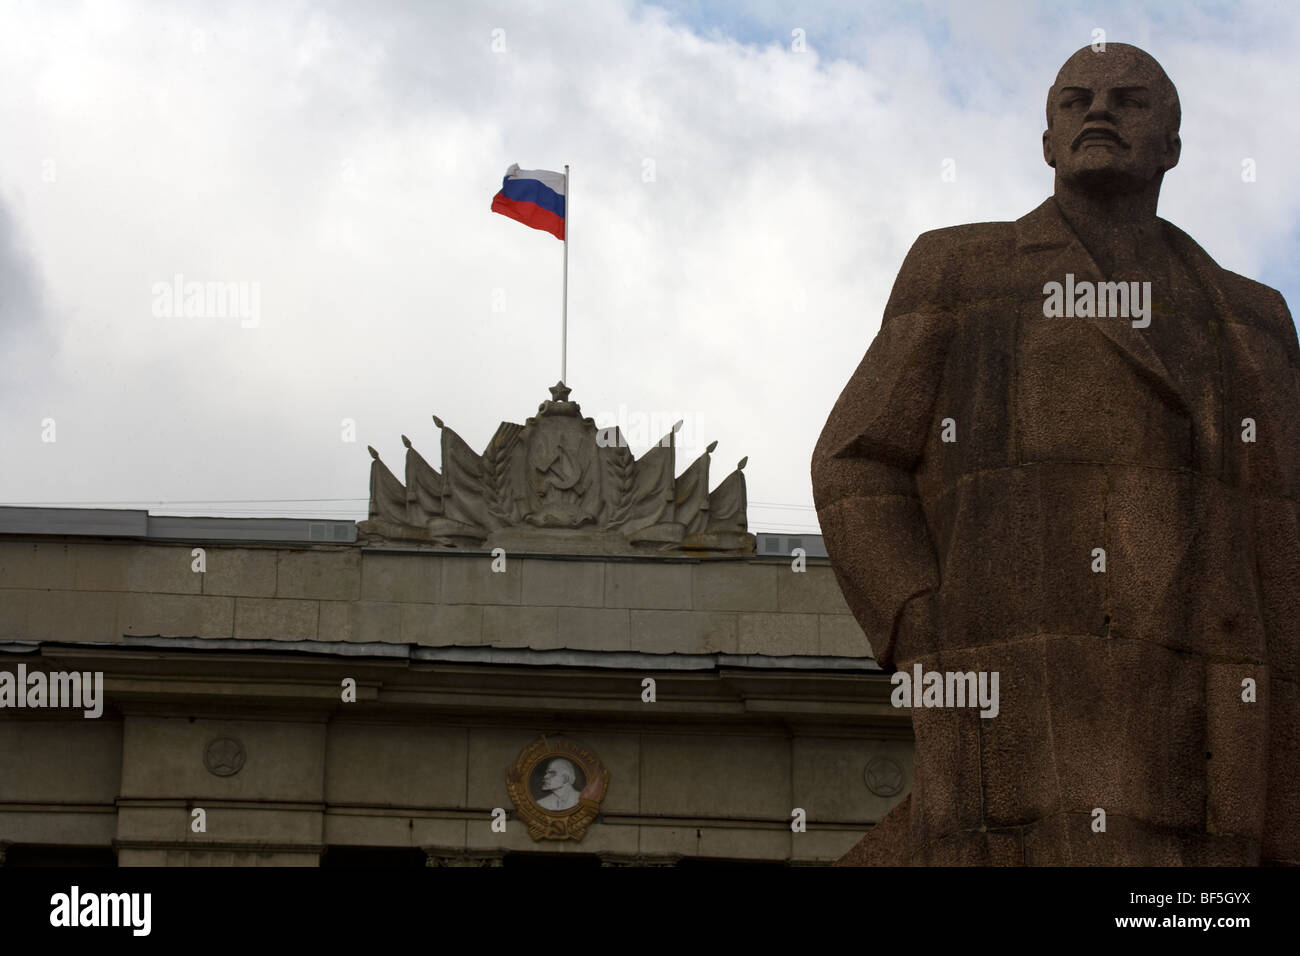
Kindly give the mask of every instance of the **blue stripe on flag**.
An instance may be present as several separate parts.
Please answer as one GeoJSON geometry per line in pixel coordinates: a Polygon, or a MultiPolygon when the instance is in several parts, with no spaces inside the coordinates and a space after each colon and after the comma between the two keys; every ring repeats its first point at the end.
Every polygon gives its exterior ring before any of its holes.
{"type": "Polygon", "coordinates": [[[534,203],[541,208],[553,213],[561,218],[565,218],[565,198],[538,180],[522,178],[512,179],[506,176],[500,193],[509,200],[534,203]]]}

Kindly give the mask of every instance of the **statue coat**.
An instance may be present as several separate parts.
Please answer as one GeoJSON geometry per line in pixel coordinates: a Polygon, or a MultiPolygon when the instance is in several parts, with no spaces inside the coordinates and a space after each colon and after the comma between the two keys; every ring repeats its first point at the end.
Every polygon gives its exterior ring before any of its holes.
{"type": "Polygon", "coordinates": [[[1151,328],[1136,328],[1124,318],[1045,318],[1044,283],[1106,279],[1051,199],[1018,221],[957,226],[920,235],[897,277],[879,332],[831,411],[814,451],[811,479],[825,544],[844,595],[884,669],[1000,672],[999,716],[982,719],[975,708],[913,708],[916,754],[911,793],[851,854],[857,862],[967,864],[1215,864],[1300,863],[1300,694],[1300,345],[1281,294],[1220,267],[1189,236],[1163,220],[1156,221],[1205,315],[1153,314],[1151,328]],[[1242,441],[1245,419],[1254,420],[1255,442],[1242,441]],[[1253,680],[1256,700],[1242,700],[1253,680]]]}

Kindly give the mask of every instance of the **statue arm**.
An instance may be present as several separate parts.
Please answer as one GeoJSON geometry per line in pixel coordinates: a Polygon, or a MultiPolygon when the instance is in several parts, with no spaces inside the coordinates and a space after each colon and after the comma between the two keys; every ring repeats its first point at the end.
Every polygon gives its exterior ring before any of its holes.
{"type": "Polygon", "coordinates": [[[833,407],[817,443],[812,463],[814,497],[827,551],[845,599],[868,638],[877,661],[890,668],[900,633],[938,625],[934,613],[941,574],[914,476],[933,428],[938,427],[936,409],[954,318],[938,309],[941,278],[936,264],[944,262],[937,233],[927,233],[915,243],[898,275],[879,333],[833,407]]]}

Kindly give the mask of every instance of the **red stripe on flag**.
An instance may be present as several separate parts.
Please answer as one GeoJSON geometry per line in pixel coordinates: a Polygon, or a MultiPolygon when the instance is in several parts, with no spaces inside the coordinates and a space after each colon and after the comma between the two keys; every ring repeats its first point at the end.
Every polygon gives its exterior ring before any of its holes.
{"type": "Polygon", "coordinates": [[[533,228],[549,232],[557,238],[564,240],[565,219],[530,202],[518,202],[497,194],[492,201],[491,210],[533,228]]]}

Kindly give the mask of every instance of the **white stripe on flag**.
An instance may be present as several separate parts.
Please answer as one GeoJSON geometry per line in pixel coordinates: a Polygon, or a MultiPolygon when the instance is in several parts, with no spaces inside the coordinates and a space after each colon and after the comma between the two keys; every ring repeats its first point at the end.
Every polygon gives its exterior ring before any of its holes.
{"type": "Polygon", "coordinates": [[[565,195],[565,175],[560,172],[545,170],[522,170],[514,163],[507,172],[507,178],[518,179],[532,179],[540,181],[560,195],[565,195]]]}

